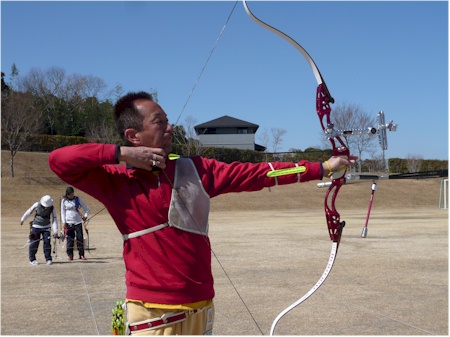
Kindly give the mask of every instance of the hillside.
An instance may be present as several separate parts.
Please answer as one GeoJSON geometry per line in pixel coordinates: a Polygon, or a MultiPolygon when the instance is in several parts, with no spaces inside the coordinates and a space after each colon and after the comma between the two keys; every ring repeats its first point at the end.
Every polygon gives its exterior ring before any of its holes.
{"type": "MultiPolygon", "coordinates": [[[[1,166],[2,216],[15,216],[20,217],[25,211],[29,207],[43,195],[49,194],[56,200],[63,194],[67,185],[54,175],[47,163],[49,153],[37,153],[19,152],[15,158],[15,178],[11,178],[9,163],[9,155],[8,151],[2,151],[1,166]]],[[[323,209],[323,203],[326,190],[317,188],[316,182],[310,182],[299,185],[293,185],[266,189],[258,192],[231,194],[221,196],[212,200],[211,211],[256,210],[276,210],[285,209],[300,210],[323,209]]],[[[383,180],[378,183],[378,189],[375,195],[372,213],[382,209],[395,209],[438,208],[440,185],[441,179],[431,179],[411,180],[383,180]]],[[[366,213],[371,193],[371,183],[361,183],[348,185],[341,188],[337,203],[338,210],[353,209],[366,213]]],[[[101,209],[102,205],[94,199],[80,191],[76,191],[87,203],[93,211],[101,209]]]]}

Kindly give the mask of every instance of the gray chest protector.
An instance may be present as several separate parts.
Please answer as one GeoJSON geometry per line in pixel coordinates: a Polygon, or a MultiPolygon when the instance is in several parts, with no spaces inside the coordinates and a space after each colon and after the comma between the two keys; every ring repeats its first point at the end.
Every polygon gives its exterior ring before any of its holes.
{"type": "Polygon", "coordinates": [[[169,226],[173,226],[185,231],[207,236],[209,227],[208,219],[210,207],[210,198],[204,189],[197,171],[191,159],[185,158],[181,158],[177,160],[174,182],[174,187],[172,190],[172,196],[169,211],[169,226]]]}
{"type": "Polygon", "coordinates": [[[171,200],[168,215],[168,223],[161,224],[153,227],[122,235],[124,241],[154,232],[167,227],[172,226],[185,231],[202,235],[207,236],[209,227],[208,220],[210,205],[210,200],[209,196],[204,189],[197,171],[192,161],[187,158],[182,158],[177,160],[171,200]]]}
{"type": "Polygon", "coordinates": [[[33,221],[33,224],[39,226],[50,227],[50,218],[52,214],[53,210],[54,207],[52,206],[46,208],[39,203],[36,209],[36,213],[35,217],[33,221]]]}

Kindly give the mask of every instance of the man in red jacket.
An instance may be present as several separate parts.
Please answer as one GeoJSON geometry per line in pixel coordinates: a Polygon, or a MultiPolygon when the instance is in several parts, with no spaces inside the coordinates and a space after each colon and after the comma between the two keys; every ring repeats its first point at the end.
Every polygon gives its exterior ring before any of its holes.
{"type": "Polygon", "coordinates": [[[65,182],[87,193],[104,204],[124,238],[123,256],[126,269],[126,284],[127,320],[132,334],[211,334],[214,317],[213,299],[214,295],[213,278],[211,268],[211,249],[208,234],[209,199],[224,193],[254,191],[268,187],[320,179],[344,166],[354,164],[357,157],[346,158],[332,157],[325,163],[301,161],[296,164],[288,162],[258,163],[235,163],[228,164],[199,156],[168,161],[168,155],[172,149],[172,128],[163,109],[145,92],[127,94],[115,104],[115,119],[118,131],[128,146],[92,143],[65,147],[52,152],[49,157],[50,168],[65,182]],[[305,172],[272,178],[267,176],[268,171],[303,165],[305,172]],[[115,165],[122,161],[127,165],[115,165]]]}

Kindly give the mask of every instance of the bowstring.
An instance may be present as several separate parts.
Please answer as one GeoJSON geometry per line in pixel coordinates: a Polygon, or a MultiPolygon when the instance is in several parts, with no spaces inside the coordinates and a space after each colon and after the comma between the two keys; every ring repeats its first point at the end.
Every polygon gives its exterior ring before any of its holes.
{"type": "Polygon", "coordinates": [[[184,105],[173,126],[174,127],[177,125],[195,89],[200,80],[205,69],[211,57],[214,52],[223,33],[233,13],[238,2],[239,1],[236,1],[226,21],[215,42],[197,78],[186,100],[184,105]]]}
{"type": "MultiPolygon", "coordinates": [[[[212,247],[206,236],[202,235],[203,238],[208,246],[210,250],[229,282],[232,287],[242,303],[246,309],[251,318],[262,335],[264,335],[260,327],[243,298],[232,281],[218,257],[212,248],[212,247]]],[[[170,185],[172,189],[178,196],[181,203],[185,209],[192,221],[199,231],[201,231],[201,229],[187,207],[183,199],[178,193],[172,181],[168,176],[165,170],[162,171],[170,185]]]]}
{"type": "MultiPolygon", "coordinates": [[[[172,126],[175,127],[178,123],[181,117],[184,112],[189,101],[196,87],[200,80],[205,69],[208,64],[211,57],[215,50],[226,27],[231,18],[239,0],[237,0],[234,5],[224,24],[199,74],[175,122],[172,126]]],[[[264,335],[260,327],[243,298],[232,281],[218,257],[212,248],[210,243],[205,236],[202,235],[210,250],[215,259],[242,303],[261,334],[264,335]]],[[[200,230],[200,227],[195,220],[185,204],[183,199],[180,196],[181,203],[186,210],[195,226],[200,230]]],[[[179,195],[177,190],[175,188],[173,183],[164,170],[162,171],[170,185],[173,191],[179,195]]]]}

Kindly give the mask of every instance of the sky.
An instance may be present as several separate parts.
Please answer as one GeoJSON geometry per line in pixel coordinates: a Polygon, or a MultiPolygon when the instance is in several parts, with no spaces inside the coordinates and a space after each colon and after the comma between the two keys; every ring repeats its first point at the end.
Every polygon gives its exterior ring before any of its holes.
{"type": "MultiPolygon", "coordinates": [[[[112,1],[42,1],[1,1],[1,68],[8,82],[12,64],[16,65],[21,76],[34,68],[46,70],[54,66],[63,68],[68,74],[91,75],[104,79],[110,90],[120,84],[125,92],[157,90],[159,103],[167,113],[170,121],[182,124],[189,118],[200,124],[226,115],[259,125],[256,142],[262,133],[274,128],[287,130],[278,151],[323,147],[320,124],[315,109],[316,80],[307,62],[295,48],[280,37],[256,24],[246,13],[241,2],[229,1],[112,1]],[[228,23],[217,41],[228,18],[228,23]]],[[[257,17],[292,37],[311,55],[321,72],[336,103],[358,105],[374,118],[379,111],[384,111],[386,121],[393,120],[398,126],[397,132],[388,132],[388,147],[385,158],[421,157],[425,159],[448,159],[448,3],[444,1],[397,1],[347,1],[249,1],[248,6],[257,17]]]]}

